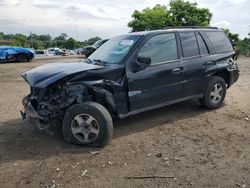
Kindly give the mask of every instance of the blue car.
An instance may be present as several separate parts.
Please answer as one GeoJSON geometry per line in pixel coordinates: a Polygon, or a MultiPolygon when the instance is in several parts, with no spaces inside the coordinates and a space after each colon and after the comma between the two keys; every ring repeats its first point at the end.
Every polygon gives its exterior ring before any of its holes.
{"type": "Polygon", "coordinates": [[[0,46],[0,62],[27,62],[31,61],[34,57],[35,53],[31,50],[27,48],[18,47],[6,46],[0,46]]]}

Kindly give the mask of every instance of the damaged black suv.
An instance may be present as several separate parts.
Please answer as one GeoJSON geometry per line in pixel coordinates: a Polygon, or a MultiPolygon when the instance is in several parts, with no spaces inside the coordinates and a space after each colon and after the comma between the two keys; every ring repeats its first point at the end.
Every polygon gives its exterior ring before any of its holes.
{"type": "Polygon", "coordinates": [[[82,62],[62,63],[53,63],[38,67],[21,75],[30,86],[30,94],[22,100],[24,109],[21,113],[24,119],[27,118],[31,121],[40,129],[45,129],[55,122],[61,124],[64,138],[67,142],[76,144],[94,146],[103,146],[111,139],[113,131],[112,117],[123,118],[156,108],[191,99],[199,99],[201,104],[210,109],[216,109],[222,105],[228,88],[239,79],[239,69],[232,59],[235,54],[231,43],[222,31],[216,28],[205,28],[192,27],[188,28],[175,28],[153,31],[132,33],[116,37],[109,40],[89,57],[82,62]]]}

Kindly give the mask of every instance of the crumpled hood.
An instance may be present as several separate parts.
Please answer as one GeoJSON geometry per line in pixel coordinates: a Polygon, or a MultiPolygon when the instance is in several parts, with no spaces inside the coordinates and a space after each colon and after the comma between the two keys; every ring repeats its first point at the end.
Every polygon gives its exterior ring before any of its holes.
{"type": "Polygon", "coordinates": [[[89,70],[104,68],[101,66],[79,62],[73,62],[71,63],[54,63],[48,64],[41,66],[35,68],[22,74],[22,76],[32,87],[43,88],[44,88],[53,83],[63,78],[72,74],[89,70]]]}

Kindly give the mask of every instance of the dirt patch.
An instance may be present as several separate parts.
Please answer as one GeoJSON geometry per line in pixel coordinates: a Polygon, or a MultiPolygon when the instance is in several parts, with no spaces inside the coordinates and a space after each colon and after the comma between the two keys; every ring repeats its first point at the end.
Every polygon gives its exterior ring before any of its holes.
{"type": "MultiPolygon", "coordinates": [[[[43,60],[27,63],[0,64],[0,176],[0,187],[135,187],[250,187],[250,120],[250,96],[250,59],[240,58],[237,62],[242,72],[239,81],[228,90],[224,106],[218,110],[210,111],[201,108],[197,101],[190,101],[147,112],[122,120],[115,120],[114,135],[112,141],[107,147],[98,149],[99,153],[92,155],[93,148],[75,146],[64,143],[61,132],[54,134],[36,132],[27,122],[21,120],[18,110],[21,106],[20,101],[29,91],[28,85],[21,79],[20,74],[39,65],[47,63],[52,60],[43,60]],[[170,176],[175,178],[157,178],[127,179],[128,176],[153,176],[170,176]]],[[[62,61],[70,61],[73,59],[66,59],[62,61]]]]}

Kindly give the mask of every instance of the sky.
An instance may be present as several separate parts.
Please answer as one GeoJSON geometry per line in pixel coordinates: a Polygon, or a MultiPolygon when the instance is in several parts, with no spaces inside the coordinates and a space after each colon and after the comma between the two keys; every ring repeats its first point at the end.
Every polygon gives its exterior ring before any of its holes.
{"type": "MultiPolygon", "coordinates": [[[[62,33],[66,33],[70,36],[78,40],[84,40],[95,36],[99,36],[102,38],[109,38],[113,36],[124,34],[130,32],[130,28],[127,27],[127,23],[131,20],[131,15],[135,9],[141,10],[147,7],[152,7],[157,4],[168,5],[169,0],[0,0],[0,32],[9,33],[18,33],[29,34],[30,32],[38,34],[49,34],[56,37],[62,33]]],[[[210,25],[229,29],[233,32],[239,34],[241,39],[245,37],[250,33],[250,0],[189,0],[192,2],[198,2],[198,7],[205,8],[209,8],[213,15],[210,25]]]]}

